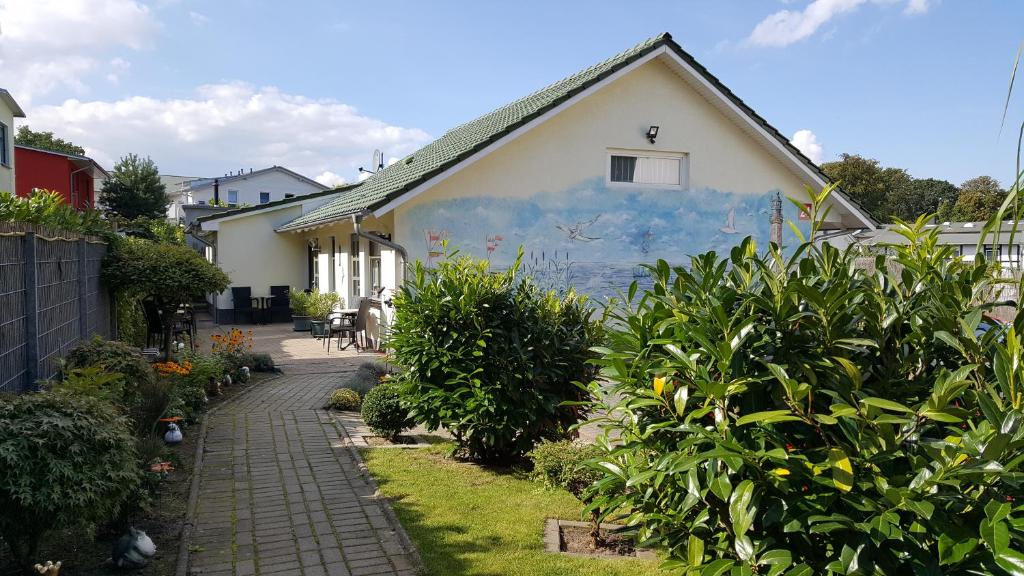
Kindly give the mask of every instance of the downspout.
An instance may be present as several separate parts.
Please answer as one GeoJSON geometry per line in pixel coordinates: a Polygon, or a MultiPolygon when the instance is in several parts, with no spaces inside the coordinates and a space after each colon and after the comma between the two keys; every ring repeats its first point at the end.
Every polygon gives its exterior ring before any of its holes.
{"type": "MultiPolygon", "coordinates": [[[[86,167],[82,168],[72,171],[69,176],[69,200],[75,196],[74,187],[74,178],[76,173],[88,170],[92,167],[86,167]]],[[[72,205],[77,211],[78,205],[72,205]]]]}
{"type": "Polygon", "coordinates": [[[366,232],[361,229],[361,222],[367,213],[352,214],[352,220],[356,235],[391,249],[399,253],[402,259],[402,279],[404,283],[408,276],[408,253],[405,247],[388,239],[366,232]]]}

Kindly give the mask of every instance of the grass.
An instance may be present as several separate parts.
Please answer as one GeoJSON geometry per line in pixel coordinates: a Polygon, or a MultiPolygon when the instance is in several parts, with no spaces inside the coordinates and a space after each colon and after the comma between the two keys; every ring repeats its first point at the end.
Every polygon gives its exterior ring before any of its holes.
{"type": "Polygon", "coordinates": [[[570,493],[548,489],[519,475],[491,470],[479,466],[444,458],[451,445],[441,444],[422,449],[364,449],[363,457],[385,496],[391,499],[393,508],[420,553],[429,575],[515,575],[544,576],[632,575],[656,572],[657,563],[630,559],[606,559],[573,557],[545,552],[543,546],[543,523],[549,517],[576,520],[580,518],[581,504],[570,493]]]}

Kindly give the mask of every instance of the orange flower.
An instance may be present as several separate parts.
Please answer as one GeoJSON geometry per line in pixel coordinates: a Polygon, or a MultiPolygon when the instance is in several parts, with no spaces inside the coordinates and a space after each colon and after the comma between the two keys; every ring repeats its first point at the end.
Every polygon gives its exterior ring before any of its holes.
{"type": "Polygon", "coordinates": [[[162,473],[164,474],[175,471],[173,465],[169,462],[155,462],[150,467],[150,471],[156,473],[162,473]]]}

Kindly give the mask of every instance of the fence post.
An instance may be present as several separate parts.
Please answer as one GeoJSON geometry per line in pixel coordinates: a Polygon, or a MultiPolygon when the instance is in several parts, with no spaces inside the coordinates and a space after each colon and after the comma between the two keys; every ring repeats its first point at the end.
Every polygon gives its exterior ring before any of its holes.
{"type": "Polygon", "coordinates": [[[23,249],[25,290],[25,334],[26,362],[25,381],[22,392],[33,388],[38,377],[38,309],[36,251],[37,238],[34,232],[28,231],[24,236],[24,245],[23,249]]]}
{"type": "Polygon", "coordinates": [[[87,244],[85,238],[79,238],[78,243],[79,277],[78,287],[79,301],[79,312],[80,342],[85,342],[88,337],[88,303],[87,299],[88,293],[88,272],[89,274],[87,244]]]}

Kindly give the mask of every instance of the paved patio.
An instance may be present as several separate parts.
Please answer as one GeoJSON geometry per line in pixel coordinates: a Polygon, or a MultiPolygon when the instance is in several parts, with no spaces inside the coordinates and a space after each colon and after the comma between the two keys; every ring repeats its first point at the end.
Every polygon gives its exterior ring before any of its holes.
{"type": "MultiPolygon", "coordinates": [[[[254,328],[255,350],[271,353],[285,371],[222,405],[207,415],[204,457],[198,476],[198,493],[192,534],[188,546],[188,574],[247,576],[251,575],[354,576],[415,574],[414,561],[401,527],[394,523],[385,504],[374,496],[375,488],[363,471],[343,427],[336,424],[331,414],[321,409],[329,393],[363,360],[376,355],[332,351],[330,355],[314,339],[272,326],[254,328]]],[[[207,327],[203,341],[209,342],[207,327]]]]}

